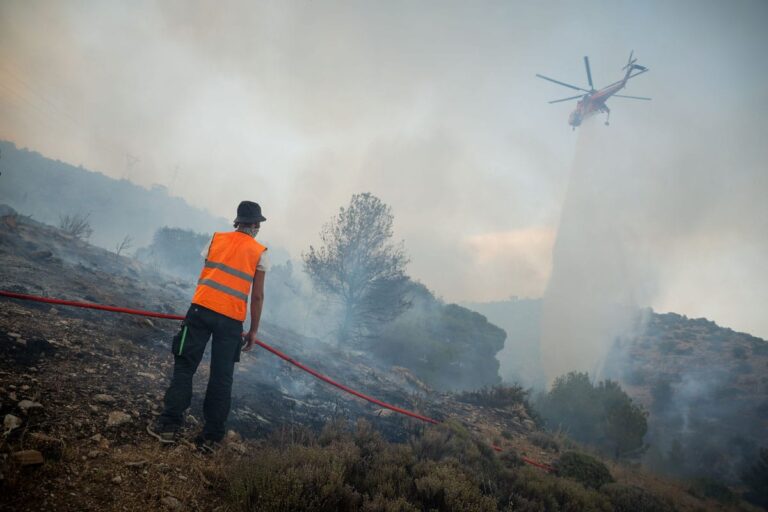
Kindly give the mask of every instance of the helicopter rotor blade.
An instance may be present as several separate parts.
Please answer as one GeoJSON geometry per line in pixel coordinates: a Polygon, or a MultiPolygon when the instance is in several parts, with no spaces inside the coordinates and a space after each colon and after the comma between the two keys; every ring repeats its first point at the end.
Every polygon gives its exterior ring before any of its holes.
{"type": "Polygon", "coordinates": [[[626,70],[627,69],[634,63],[633,58],[634,51],[632,50],[631,52],[626,66],[623,67],[622,70],[626,70]]]}
{"type": "Polygon", "coordinates": [[[590,88],[594,90],[593,82],[591,74],[590,66],[588,56],[584,56],[584,62],[586,70],[588,80],[590,88]]]}
{"type": "Polygon", "coordinates": [[[570,97],[547,102],[551,104],[561,102],[568,101],[580,98],[581,98],[585,95],[578,95],[570,97]]]}
{"type": "Polygon", "coordinates": [[[611,97],[625,98],[630,99],[645,100],[649,101],[652,99],[647,97],[642,97],[623,95],[615,94],[611,97]]]}
{"type": "Polygon", "coordinates": [[[581,91],[589,93],[591,91],[569,84],[538,74],[536,74],[536,76],[543,79],[572,89],[581,91]]]}

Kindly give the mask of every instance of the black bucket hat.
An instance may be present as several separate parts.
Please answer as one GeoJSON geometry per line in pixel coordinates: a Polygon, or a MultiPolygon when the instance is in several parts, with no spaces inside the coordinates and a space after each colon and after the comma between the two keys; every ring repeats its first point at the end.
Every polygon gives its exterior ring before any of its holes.
{"type": "Polygon", "coordinates": [[[237,216],[234,222],[244,224],[253,224],[266,221],[267,220],[262,214],[260,205],[254,202],[248,201],[243,201],[238,205],[237,212],[237,216]]]}

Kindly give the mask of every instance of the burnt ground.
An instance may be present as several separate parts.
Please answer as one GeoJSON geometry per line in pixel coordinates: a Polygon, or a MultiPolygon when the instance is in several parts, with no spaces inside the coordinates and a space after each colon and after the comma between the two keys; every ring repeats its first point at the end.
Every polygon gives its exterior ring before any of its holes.
{"type": "MultiPolygon", "coordinates": [[[[420,422],[401,416],[330,387],[261,349],[244,355],[236,369],[229,437],[223,448],[212,457],[199,455],[190,442],[199,430],[203,397],[208,375],[205,360],[195,378],[195,392],[182,442],[172,449],[162,449],[144,430],[159,414],[173,359],[168,347],[179,322],[0,298],[0,413],[5,425],[0,447],[1,510],[164,510],[175,507],[172,497],[191,510],[212,510],[226,485],[219,480],[226,466],[239,457],[245,457],[264,437],[277,431],[290,435],[294,428],[305,426],[317,430],[330,420],[367,418],[389,441],[405,440],[424,427],[420,422]],[[30,449],[41,453],[42,460],[26,454],[30,449]]],[[[8,212],[0,218],[0,289],[59,298],[181,314],[185,313],[193,286],[132,260],[74,239],[49,226],[8,212]]],[[[524,409],[491,409],[455,401],[451,396],[433,392],[405,369],[381,368],[361,355],[351,355],[321,341],[302,337],[268,322],[262,323],[261,339],[346,385],[380,399],[438,419],[454,417],[491,442],[504,445],[519,444],[534,426],[524,409]]],[[[553,457],[527,445],[531,455],[546,461],[553,457]]]]}

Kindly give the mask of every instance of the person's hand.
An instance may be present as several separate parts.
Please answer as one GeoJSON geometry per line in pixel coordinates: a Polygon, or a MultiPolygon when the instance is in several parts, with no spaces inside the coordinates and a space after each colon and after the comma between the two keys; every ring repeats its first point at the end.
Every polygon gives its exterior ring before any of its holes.
{"type": "Polygon", "coordinates": [[[243,334],[244,345],[243,346],[242,351],[247,352],[251,350],[257,341],[256,332],[249,331],[243,334]]]}

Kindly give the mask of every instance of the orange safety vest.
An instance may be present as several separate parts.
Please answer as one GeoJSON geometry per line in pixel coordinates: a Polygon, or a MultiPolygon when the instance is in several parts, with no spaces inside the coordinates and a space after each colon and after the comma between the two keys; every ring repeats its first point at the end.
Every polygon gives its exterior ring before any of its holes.
{"type": "Polygon", "coordinates": [[[200,276],[196,290],[191,302],[240,321],[245,321],[250,288],[261,256],[266,248],[246,233],[236,232],[215,233],[212,239],[206,260],[200,276]]]}

